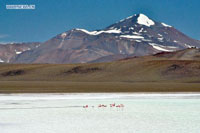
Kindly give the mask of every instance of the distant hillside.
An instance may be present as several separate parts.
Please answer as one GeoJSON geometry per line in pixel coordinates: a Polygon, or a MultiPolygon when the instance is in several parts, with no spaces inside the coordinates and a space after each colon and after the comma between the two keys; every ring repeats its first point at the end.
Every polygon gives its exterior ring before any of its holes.
{"type": "Polygon", "coordinates": [[[1,44],[0,45],[0,63],[11,63],[13,62],[13,58],[14,60],[17,56],[18,55],[34,49],[40,46],[40,43],[34,42],[36,43],[17,43],[3,44],[5,45],[1,44]]]}
{"type": "Polygon", "coordinates": [[[117,61],[106,63],[82,64],[67,65],[45,64],[26,65],[22,64],[17,65],[0,65],[0,81],[16,81],[20,80],[27,81],[31,80],[42,81],[78,81],[107,82],[111,82],[115,81],[120,82],[170,82],[178,81],[183,82],[200,82],[200,49],[188,49],[180,51],[171,53],[162,53],[151,56],[147,56],[136,58],[127,58],[117,61]]]}
{"type": "Polygon", "coordinates": [[[200,60],[200,49],[192,48],[190,49],[188,49],[175,52],[170,52],[172,53],[168,52],[165,52],[159,53],[154,56],[159,57],[164,57],[171,60],[200,60]]]}
{"type": "Polygon", "coordinates": [[[117,61],[105,63],[72,64],[0,64],[0,92],[6,93],[21,92],[55,92],[181,92],[189,91],[192,92],[200,91],[200,59],[199,55],[200,53],[199,49],[187,49],[185,50],[179,51],[171,53],[161,53],[150,56],[138,57],[133,57],[127,58],[117,61]]]}

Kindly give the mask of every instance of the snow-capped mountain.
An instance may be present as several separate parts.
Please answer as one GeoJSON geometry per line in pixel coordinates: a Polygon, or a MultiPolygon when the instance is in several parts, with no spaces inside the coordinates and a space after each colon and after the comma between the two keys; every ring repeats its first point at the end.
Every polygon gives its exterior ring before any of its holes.
{"type": "Polygon", "coordinates": [[[0,63],[8,63],[12,62],[13,58],[14,60],[16,56],[26,51],[33,50],[35,48],[39,47],[40,45],[40,43],[10,43],[5,45],[1,44],[0,45],[0,63]]]}
{"type": "Polygon", "coordinates": [[[43,43],[37,48],[26,51],[23,51],[16,56],[16,57],[12,59],[11,63],[75,63],[98,62],[105,62],[119,59],[131,56],[142,56],[146,55],[155,54],[164,51],[170,52],[188,48],[193,47],[200,47],[200,41],[192,39],[184,34],[177,30],[173,27],[164,23],[157,22],[149,18],[143,14],[137,14],[129,17],[109,26],[104,29],[94,31],[90,31],[83,29],[73,29],[60,34],[47,41],[43,43]]]}

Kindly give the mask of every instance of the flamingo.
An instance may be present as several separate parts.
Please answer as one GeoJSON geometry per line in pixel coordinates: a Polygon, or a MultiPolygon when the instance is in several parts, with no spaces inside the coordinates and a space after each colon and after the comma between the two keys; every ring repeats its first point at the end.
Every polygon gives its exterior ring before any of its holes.
{"type": "Polygon", "coordinates": [[[88,108],[88,105],[84,105],[86,106],[83,106],[83,108],[88,108]]]}
{"type": "Polygon", "coordinates": [[[115,107],[115,102],[114,104],[110,104],[110,107],[115,107]]]}
{"type": "Polygon", "coordinates": [[[102,107],[101,103],[100,105],[99,103],[98,107],[102,107]]]}
{"type": "Polygon", "coordinates": [[[118,108],[120,108],[120,105],[115,106],[118,108]]]}
{"type": "Polygon", "coordinates": [[[101,104],[99,104],[98,107],[107,107],[107,105],[101,104]]]}
{"type": "Polygon", "coordinates": [[[107,107],[107,105],[102,105],[103,107],[107,107]]]}
{"type": "Polygon", "coordinates": [[[125,106],[122,104],[119,105],[123,108],[125,106]]]}
{"type": "Polygon", "coordinates": [[[123,109],[124,105],[122,104],[120,104],[115,107],[120,108],[122,107],[123,109]]]}

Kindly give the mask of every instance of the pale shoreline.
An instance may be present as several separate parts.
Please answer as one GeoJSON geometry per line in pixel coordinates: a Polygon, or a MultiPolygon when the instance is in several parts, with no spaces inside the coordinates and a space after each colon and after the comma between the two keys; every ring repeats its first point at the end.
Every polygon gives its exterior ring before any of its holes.
{"type": "Polygon", "coordinates": [[[170,93],[18,93],[4,94],[0,94],[0,101],[9,100],[50,100],[90,100],[113,99],[154,99],[164,98],[165,99],[174,99],[183,98],[200,99],[200,93],[196,93],[192,92],[188,93],[189,92],[181,93],[172,93],[168,92],[170,93]]]}

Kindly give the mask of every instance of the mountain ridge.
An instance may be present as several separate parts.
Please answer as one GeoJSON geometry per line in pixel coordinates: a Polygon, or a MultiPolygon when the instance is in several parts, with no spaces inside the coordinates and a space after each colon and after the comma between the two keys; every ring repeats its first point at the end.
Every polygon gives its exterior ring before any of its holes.
{"type": "Polygon", "coordinates": [[[171,52],[188,48],[195,47],[200,48],[200,41],[192,39],[174,28],[174,27],[151,19],[143,14],[137,14],[119,21],[105,28],[100,30],[90,31],[84,29],[80,29],[76,28],[59,34],[43,43],[38,47],[25,52],[22,51],[21,53],[13,57],[10,63],[51,63],[60,64],[67,63],[65,64],[76,63],[101,62],[103,58],[103,62],[107,62],[120,59],[124,57],[141,56],[150,55],[162,52],[171,52]]]}

